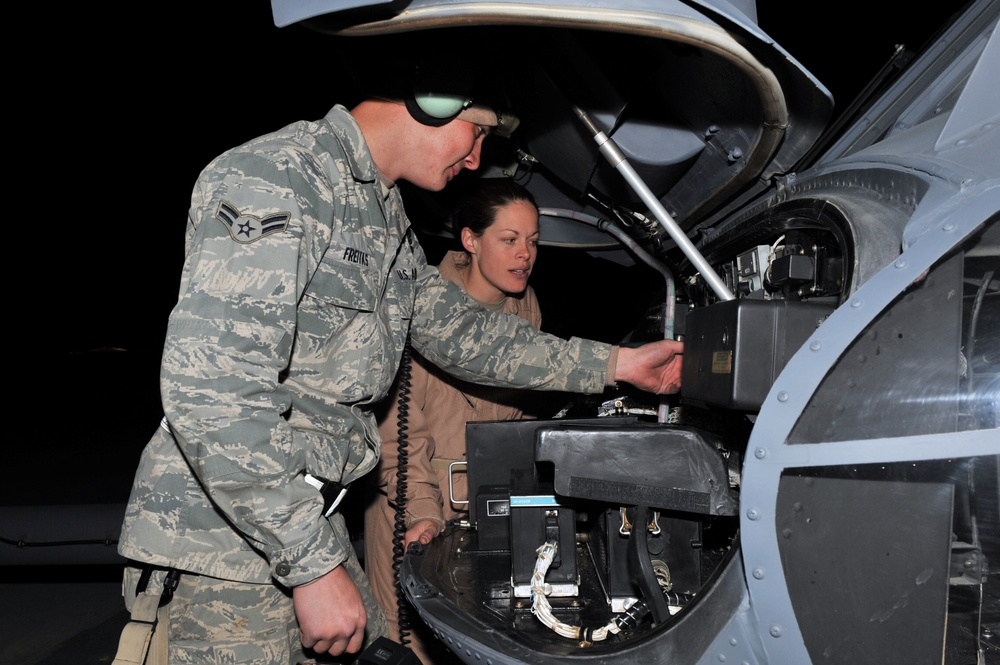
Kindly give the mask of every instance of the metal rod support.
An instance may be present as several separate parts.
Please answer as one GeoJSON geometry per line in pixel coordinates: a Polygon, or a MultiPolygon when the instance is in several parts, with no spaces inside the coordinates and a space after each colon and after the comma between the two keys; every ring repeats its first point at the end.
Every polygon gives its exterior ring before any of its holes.
{"type": "Polygon", "coordinates": [[[712,289],[720,300],[726,301],[733,300],[734,296],[719,276],[641,179],[628,162],[626,158],[614,142],[598,127],[582,109],[574,107],[577,114],[588,129],[592,132],[601,152],[615,169],[619,171],[628,183],[648,207],[662,227],[666,230],[685,255],[692,263],[712,289]]]}

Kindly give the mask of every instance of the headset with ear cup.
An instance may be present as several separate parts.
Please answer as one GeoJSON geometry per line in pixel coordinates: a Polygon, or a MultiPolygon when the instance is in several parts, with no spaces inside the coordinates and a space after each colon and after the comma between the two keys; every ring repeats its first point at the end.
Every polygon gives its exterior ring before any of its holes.
{"type": "Polygon", "coordinates": [[[420,123],[435,127],[444,125],[451,121],[463,110],[469,107],[472,102],[471,98],[462,95],[444,94],[427,92],[425,93],[416,93],[405,99],[406,106],[411,115],[420,123]]]}
{"type": "Polygon", "coordinates": [[[414,68],[413,75],[412,94],[406,96],[404,101],[407,109],[417,121],[429,126],[437,127],[448,123],[472,104],[472,94],[473,81],[471,73],[460,67],[419,64],[414,68]]]}

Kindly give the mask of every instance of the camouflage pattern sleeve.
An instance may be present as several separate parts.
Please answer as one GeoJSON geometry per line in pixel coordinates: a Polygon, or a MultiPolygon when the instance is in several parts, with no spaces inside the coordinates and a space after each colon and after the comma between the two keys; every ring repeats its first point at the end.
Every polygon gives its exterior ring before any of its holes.
{"type": "Polygon", "coordinates": [[[345,107],[336,105],[322,120],[297,122],[224,153],[204,169],[192,193],[179,298],[170,316],[161,366],[161,394],[166,422],[144,449],[124,517],[118,553],[127,558],[231,580],[298,586],[326,574],[354,553],[346,530],[337,528],[337,512],[324,519],[324,496],[306,480],[306,473],[346,486],[369,472],[378,461],[379,439],[373,408],[391,388],[410,326],[419,276],[428,264],[409,226],[398,190],[383,185],[359,127],[345,107]]]}
{"type": "Polygon", "coordinates": [[[566,340],[537,330],[521,317],[488,311],[473,300],[458,286],[441,277],[433,267],[421,275],[410,336],[414,347],[428,359],[459,378],[476,383],[508,387],[598,394],[604,391],[611,345],[578,338],[566,340]]]}
{"type": "Polygon", "coordinates": [[[165,412],[180,450],[225,521],[198,525],[206,540],[218,529],[220,542],[227,542],[223,531],[234,525],[251,546],[266,556],[274,576],[289,587],[314,579],[344,561],[349,543],[338,542],[330,525],[320,518],[320,496],[300,475],[307,465],[305,439],[323,432],[293,429],[286,420],[292,398],[278,379],[289,365],[296,332],[298,302],[329,241],[329,220],[337,218],[332,209],[338,196],[321,170],[309,163],[309,152],[287,149],[270,151],[258,148],[225,154],[205,171],[191,210],[187,255],[179,301],[170,317],[161,369],[161,390],[165,412]]]}

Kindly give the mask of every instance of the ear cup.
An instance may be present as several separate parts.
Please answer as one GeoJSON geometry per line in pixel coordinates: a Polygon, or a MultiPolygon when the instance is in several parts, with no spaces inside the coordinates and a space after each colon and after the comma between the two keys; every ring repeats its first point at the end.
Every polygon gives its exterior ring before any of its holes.
{"type": "Polygon", "coordinates": [[[418,94],[414,96],[416,104],[425,112],[429,115],[436,118],[446,118],[451,119],[457,115],[471,103],[471,100],[461,95],[426,93],[424,94],[418,94]]]}
{"type": "Polygon", "coordinates": [[[423,124],[436,127],[446,124],[456,117],[461,111],[471,104],[471,100],[459,95],[452,95],[427,93],[413,95],[405,100],[406,106],[410,113],[415,119],[423,124]]]}
{"type": "Polygon", "coordinates": [[[470,72],[461,66],[421,63],[413,69],[413,92],[404,100],[410,113],[417,121],[430,126],[440,126],[448,123],[472,103],[472,77],[470,72]]]}

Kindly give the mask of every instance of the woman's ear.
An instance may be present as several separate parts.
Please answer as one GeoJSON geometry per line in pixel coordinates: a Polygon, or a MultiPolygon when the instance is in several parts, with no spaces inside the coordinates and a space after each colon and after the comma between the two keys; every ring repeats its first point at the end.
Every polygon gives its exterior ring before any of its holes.
{"type": "Polygon", "coordinates": [[[477,254],[475,243],[476,237],[468,226],[461,229],[461,243],[463,248],[468,252],[473,255],[477,254]]]}

